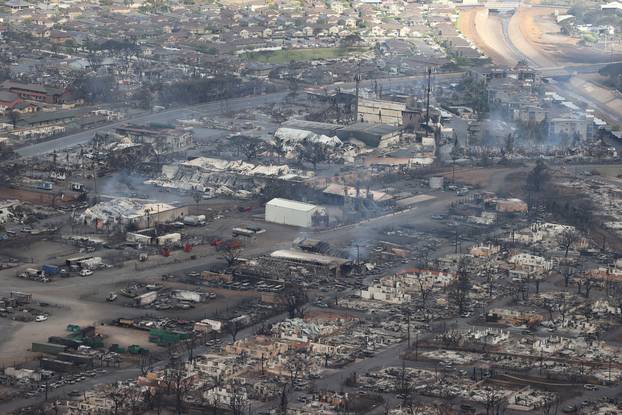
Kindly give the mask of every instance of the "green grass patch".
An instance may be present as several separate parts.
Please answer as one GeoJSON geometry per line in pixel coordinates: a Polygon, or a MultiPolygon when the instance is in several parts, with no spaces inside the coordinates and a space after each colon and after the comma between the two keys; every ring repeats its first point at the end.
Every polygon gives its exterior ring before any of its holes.
{"type": "Polygon", "coordinates": [[[265,63],[278,64],[286,64],[292,61],[306,61],[331,59],[344,57],[358,53],[366,52],[368,48],[344,48],[338,47],[336,48],[320,48],[298,49],[292,49],[271,51],[249,52],[240,55],[246,59],[265,63]]]}

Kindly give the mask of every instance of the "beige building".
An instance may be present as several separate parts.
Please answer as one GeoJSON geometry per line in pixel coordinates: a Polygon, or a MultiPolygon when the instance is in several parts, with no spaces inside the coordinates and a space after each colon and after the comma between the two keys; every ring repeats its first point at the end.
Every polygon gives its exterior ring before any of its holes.
{"type": "Polygon", "coordinates": [[[358,98],[358,121],[377,124],[385,124],[399,126],[402,124],[403,115],[402,114],[406,109],[405,103],[383,100],[364,98],[358,98]]]}

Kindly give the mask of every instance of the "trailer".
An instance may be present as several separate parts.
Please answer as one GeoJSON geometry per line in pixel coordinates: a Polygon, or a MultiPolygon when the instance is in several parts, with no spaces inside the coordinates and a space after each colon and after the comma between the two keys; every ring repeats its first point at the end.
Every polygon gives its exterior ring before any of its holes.
{"type": "Polygon", "coordinates": [[[48,343],[57,344],[65,346],[72,349],[76,349],[83,344],[83,343],[74,339],[64,337],[56,336],[52,336],[48,338],[48,343]]]}
{"type": "Polygon", "coordinates": [[[238,236],[242,236],[250,238],[261,234],[266,232],[266,230],[265,229],[252,226],[240,226],[238,227],[234,227],[232,230],[232,235],[234,238],[238,236]]]}
{"type": "Polygon", "coordinates": [[[39,343],[33,342],[32,344],[31,351],[35,353],[41,353],[52,354],[56,355],[65,352],[67,348],[66,346],[57,344],[49,343],[39,343]]]}
{"type": "Polygon", "coordinates": [[[194,215],[188,215],[183,218],[183,224],[189,226],[202,226],[206,224],[206,216],[204,215],[192,216],[194,215]]]}
{"type": "Polygon", "coordinates": [[[162,329],[151,329],[149,332],[149,341],[156,344],[160,346],[166,346],[177,343],[181,341],[189,339],[193,335],[185,332],[174,331],[170,331],[162,329]]]}
{"type": "Polygon", "coordinates": [[[63,352],[57,355],[58,359],[61,360],[70,362],[74,364],[83,365],[87,365],[92,366],[93,362],[93,357],[85,355],[80,354],[63,352]]]}
{"type": "Polygon", "coordinates": [[[237,227],[232,229],[232,235],[234,238],[240,236],[242,236],[250,238],[256,235],[256,232],[252,231],[253,230],[237,227]]]}
{"type": "Polygon", "coordinates": [[[29,277],[35,277],[39,275],[40,273],[40,271],[36,269],[32,268],[27,268],[24,273],[29,277]]]}
{"type": "Polygon", "coordinates": [[[53,190],[53,183],[48,181],[42,181],[38,183],[37,182],[36,188],[42,190],[53,190]]]}
{"type": "Polygon", "coordinates": [[[59,274],[61,270],[60,269],[58,266],[46,264],[42,266],[42,270],[46,275],[50,275],[50,276],[59,274]]]}
{"type": "Polygon", "coordinates": [[[66,262],[65,260],[66,265],[70,267],[73,265],[80,267],[80,263],[84,261],[90,260],[94,257],[92,256],[80,256],[82,257],[77,257],[66,259],[66,262]]]}
{"type": "Polygon", "coordinates": [[[70,372],[77,371],[79,368],[70,362],[54,359],[44,358],[40,360],[40,366],[42,369],[55,371],[56,372],[70,372]]]}
{"type": "Polygon", "coordinates": [[[151,304],[156,301],[158,296],[158,292],[156,291],[150,291],[148,292],[143,294],[136,297],[135,296],[136,305],[141,306],[145,306],[151,304]]]}

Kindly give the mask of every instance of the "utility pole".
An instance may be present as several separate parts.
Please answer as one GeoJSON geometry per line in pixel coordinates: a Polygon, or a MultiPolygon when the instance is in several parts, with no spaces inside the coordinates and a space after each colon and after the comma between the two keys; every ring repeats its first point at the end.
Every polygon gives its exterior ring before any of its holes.
{"type": "Polygon", "coordinates": [[[357,72],[355,76],[355,107],[354,118],[354,122],[358,122],[359,104],[359,90],[361,77],[360,72],[360,60],[357,65],[357,72]]]}
{"type": "Polygon", "coordinates": [[[95,162],[93,162],[92,165],[93,184],[94,188],[94,192],[97,198],[97,171],[95,162]]]}
{"type": "Polygon", "coordinates": [[[263,353],[262,352],[261,359],[261,374],[264,375],[264,360],[265,358],[263,353]]]}
{"type": "Polygon", "coordinates": [[[431,77],[432,69],[430,66],[428,69],[428,80],[426,96],[426,130],[428,126],[429,128],[430,112],[430,103],[431,83],[431,77]]]}
{"type": "Polygon", "coordinates": [[[608,379],[610,383],[611,381],[611,377],[612,361],[612,357],[609,357],[608,374],[608,379]]]}
{"type": "Polygon", "coordinates": [[[407,336],[408,348],[410,351],[411,347],[411,319],[410,312],[408,312],[407,319],[407,336]]]}
{"type": "Polygon", "coordinates": [[[418,359],[418,330],[415,334],[415,361],[419,360],[418,359]]]}

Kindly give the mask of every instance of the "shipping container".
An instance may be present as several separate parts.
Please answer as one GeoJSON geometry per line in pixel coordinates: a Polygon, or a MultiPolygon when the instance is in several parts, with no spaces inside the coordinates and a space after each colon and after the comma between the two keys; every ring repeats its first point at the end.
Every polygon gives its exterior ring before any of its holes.
{"type": "Polygon", "coordinates": [[[42,369],[55,371],[56,372],[71,372],[79,370],[79,368],[70,362],[53,359],[42,358],[40,362],[40,366],[42,369]]]}
{"type": "Polygon", "coordinates": [[[157,291],[152,291],[143,294],[139,296],[135,297],[135,300],[138,306],[145,306],[150,304],[156,301],[158,295],[157,291]]]}
{"type": "Polygon", "coordinates": [[[59,267],[54,265],[49,265],[47,264],[42,266],[42,270],[45,274],[50,275],[56,275],[60,273],[60,269],[59,267]]]}
{"type": "Polygon", "coordinates": [[[67,347],[63,345],[50,343],[34,343],[33,341],[31,351],[37,353],[57,354],[65,352],[67,347]]]}
{"type": "Polygon", "coordinates": [[[189,339],[192,335],[190,333],[174,331],[169,331],[162,329],[151,329],[149,332],[149,341],[157,344],[161,346],[178,343],[180,341],[189,339]]]}
{"type": "Polygon", "coordinates": [[[46,190],[52,190],[53,188],[53,184],[52,182],[44,181],[40,181],[36,186],[37,189],[46,190]]]}
{"type": "Polygon", "coordinates": [[[48,343],[63,345],[67,347],[73,349],[77,349],[81,344],[82,346],[82,342],[78,341],[77,340],[64,337],[56,336],[52,336],[48,338],[48,343]]]}
{"type": "Polygon", "coordinates": [[[86,365],[92,365],[94,359],[90,356],[72,353],[63,352],[58,354],[57,357],[60,360],[71,362],[75,364],[86,365]]]}

